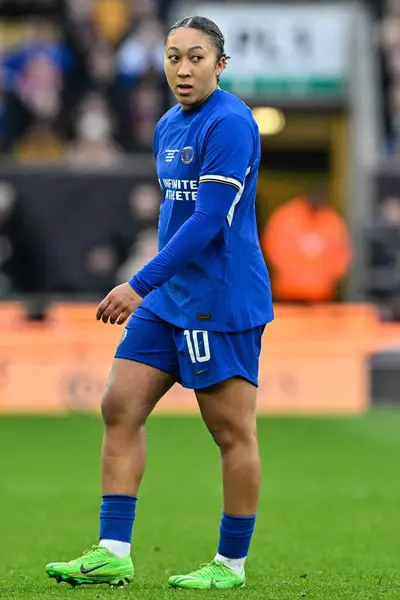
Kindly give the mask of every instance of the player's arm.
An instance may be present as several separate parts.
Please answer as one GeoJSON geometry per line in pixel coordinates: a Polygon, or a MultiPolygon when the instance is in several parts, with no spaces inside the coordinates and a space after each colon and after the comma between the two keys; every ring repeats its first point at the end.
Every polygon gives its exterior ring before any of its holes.
{"type": "Polygon", "coordinates": [[[130,280],[130,285],[143,298],[154,289],[164,284],[175,274],[195,259],[220,231],[226,219],[230,222],[230,211],[241,195],[246,175],[253,154],[254,140],[250,124],[244,119],[236,115],[229,115],[215,125],[208,138],[205,155],[200,175],[200,183],[197,196],[195,212],[181,227],[160,253],[130,280]]]}
{"type": "Polygon", "coordinates": [[[199,187],[195,212],[181,227],[160,253],[132,278],[129,282],[133,289],[143,298],[154,289],[162,285],[190,262],[194,261],[204,248],[208,245],[221,229],[231,207],[240,188],[217,183],[202,183],[199,187]]]}

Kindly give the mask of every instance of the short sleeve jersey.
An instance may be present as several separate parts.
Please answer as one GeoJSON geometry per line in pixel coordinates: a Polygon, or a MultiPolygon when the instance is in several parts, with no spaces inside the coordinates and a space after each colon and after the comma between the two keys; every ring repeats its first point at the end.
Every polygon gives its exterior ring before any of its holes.
{"type": "Polygon", "coordinates": [[[207,186],[208,181],[235,187],[236,195],[222,227],[206,248],[168,281],[145,297],[143,306],[168,322],[181,328],[228,332],[243,331],[266,323],[274,319],[269,276],[260,247],[256,223],[255,202],[260,154],[260,139],[257,125],[250,110],[239,98],[218,88],[204,103],[193,109],[185,111],[178,105],[169,110],[157,124],[154,136],[154,152],[162,195],[159,222],[159,251],[163,248],[195,210],[199,186],[207,186]]]}

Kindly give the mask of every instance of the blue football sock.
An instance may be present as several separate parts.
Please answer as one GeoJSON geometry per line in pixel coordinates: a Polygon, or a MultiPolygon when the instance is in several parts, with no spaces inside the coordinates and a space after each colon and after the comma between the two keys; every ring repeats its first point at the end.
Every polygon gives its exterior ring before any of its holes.
{"type": "Polygon", "coordinates": [[[102,496],[102,501],[100,512],[100,540],[106,539],[115,540],[123,542],[131,543],[132,533],[136,510],[136,504],[137,498],[133,496],[118,494],[106,494],[102,496]]]}
{"type": "Polygon", "coordinates": [[[223,512],[220,529],[220,536],[218,548],[218,554],[231,559],[239,559],[247,556],[255,524],[256,515],[250,516],[235,516],[223,512]]]}

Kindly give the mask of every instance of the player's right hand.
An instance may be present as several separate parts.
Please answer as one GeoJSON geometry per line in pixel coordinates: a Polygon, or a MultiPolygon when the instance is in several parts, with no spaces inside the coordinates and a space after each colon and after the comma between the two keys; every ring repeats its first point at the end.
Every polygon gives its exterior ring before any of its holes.
{"type": "Polygon", "coordinates": [[[96,315],[97,320],[101,319],[105,323],[109,322],[112,324],[122,325],[128,318],[136,308],[140,305],[143,300],[133,289],[129,283],[125,283],[115,287],[102,301],[98,307],[96,315]]]}

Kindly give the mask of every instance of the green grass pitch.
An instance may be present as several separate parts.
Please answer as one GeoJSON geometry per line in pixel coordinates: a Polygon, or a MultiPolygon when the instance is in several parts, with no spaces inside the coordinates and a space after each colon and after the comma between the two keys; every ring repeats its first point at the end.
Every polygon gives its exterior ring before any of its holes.
{"type": "Polygon", "coordinates": [[[259,418],[259,434],[264,476],[258,521],[246,569],[248,584],[244,590],[220,591],[189,591],[168,589],[166,582],[169,574],[188,571],[211,559],[216,551],[221,505],[221,490],[218,452],[200,419],[195,417],[153,417],[148,424],[148,463],[138,502],[133,547],[137,576],[134,583],[121,590],[102,586],[81,586],[75,589],[46,578],[43,568],[48,561],[73,559],[97,541],[100,497],[100,452],[103,425],[96,416],[44,417],[1,417],[0,423],[1,484],[0,489],[0,596],[1,600],[118,599],[150,600],[199,597],[208,594],[261,600],[339,600],[400,599],[400,410],[375,410],[360,418],[259,418]]]}

